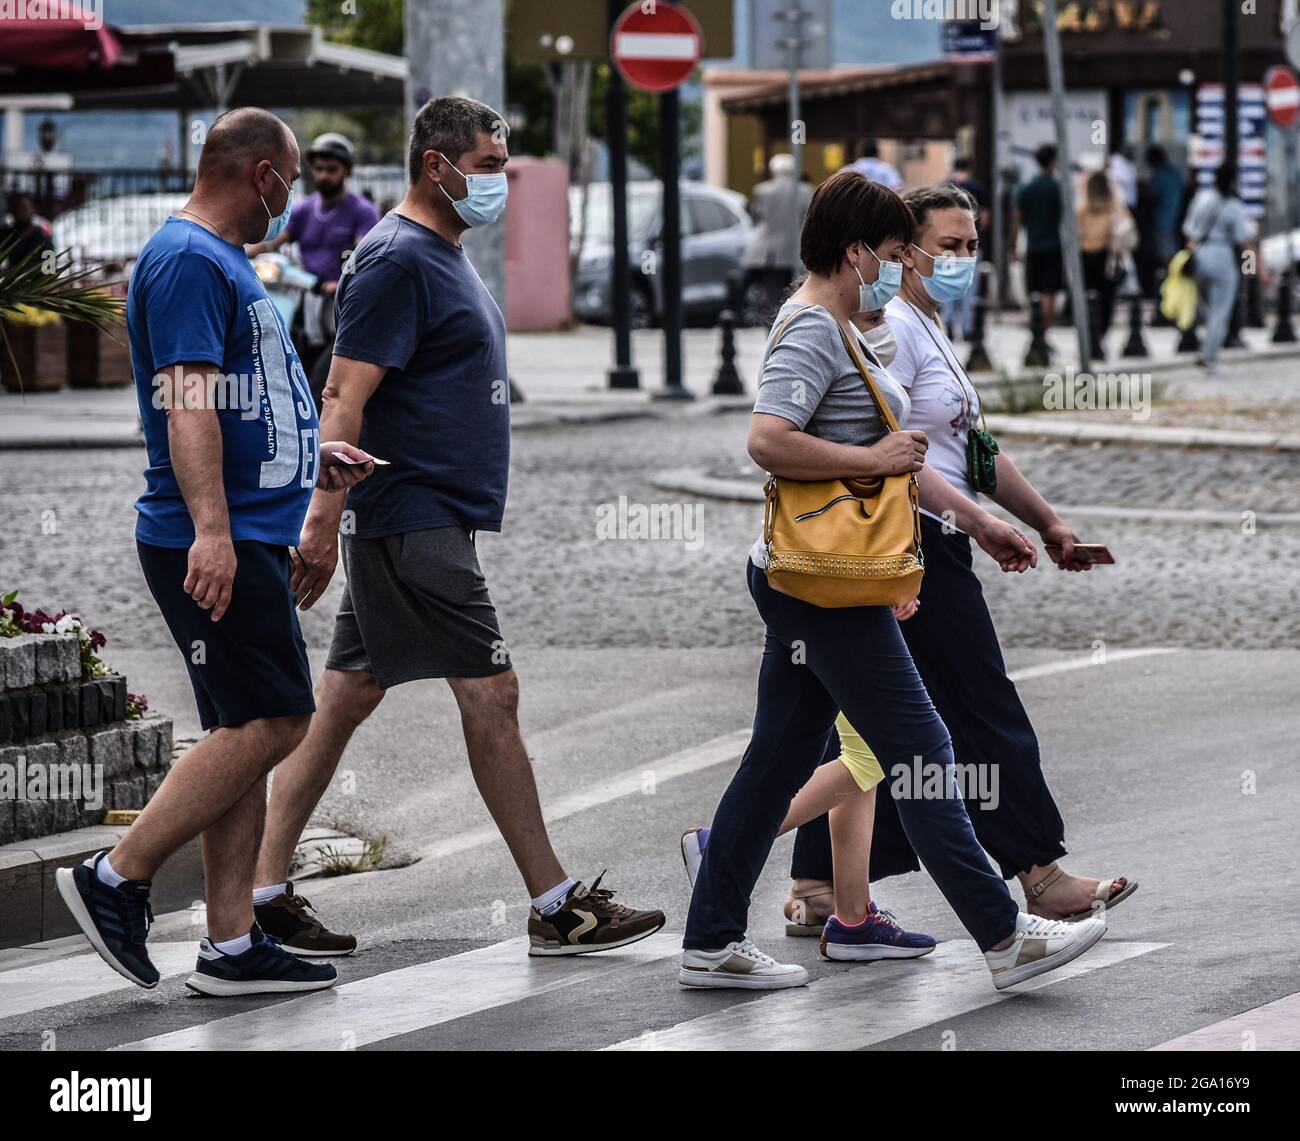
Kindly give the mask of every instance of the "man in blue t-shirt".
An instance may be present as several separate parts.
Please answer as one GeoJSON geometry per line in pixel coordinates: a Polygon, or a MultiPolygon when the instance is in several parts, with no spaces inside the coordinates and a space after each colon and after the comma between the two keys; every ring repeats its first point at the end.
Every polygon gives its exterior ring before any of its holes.
{"type": "MultiPolygon", "coordinates": [[[[495,110],[469,98],[447,97],[429,101],[415,118],[408,159],[408,194],[359,244],[338,289],[338,332],[322,410],[325,433],[359,443],[390,462],[381,476],[349,491],[345,509],[336,496],[315,495],[295,563],[294,583],[301,606],[309,607],[327,586],[338,558],[340,525],[347,582],[308,737],[277,772],[256,882],[271,891],[286,883],[295,843],[337,766],[351,734],[376,709],[388,687],[419,678],[446,678],[458,703],[473,777],[514,858],[534,904],[528,923],[531,955],[557,955],[606,950],[644,938],[664,925],[662,911],[637,911],[614,902],[598,880],[588,888],[568,877],[551,847],[517,720],[518,685],[477,557],[474,534],[502,528],[509,460],[509,398],[505,321],[460,244],[466,229],[495,222],[506,205],[507,128],[495,110]]],[[[289,947],[311,952],[319,945],[319,919],[280,911],[277,935],[289,947]]]]}
{"type": "Polygon", "coordinates": [[[297,354],[242,247],[283,225],[299,172],[299,150],[285,124],[265,110],[247,107],[220,116],[207,134],[190,200],[148,241],[133,270],[127,301],[128,334],[148,457],[145,492],[137,502],[137,548],[145,580],[185,661],[206,738],[182,755],[123,839],[111,850],[57,873],[58,890],[94,947],[120,975],[149,988],[160,978],[147,953],[150,883],[159,866],[185,843],[202,833],[208,933],[187,986],[213,996],[315,990],[336,982],[334,968],[309,964],[267,939],[253,917],[254,856],[265,813],[267,773],[302,739],[314,708],[308,664],[291,591],[288,549],[296,545],[313,488],[338,497],[374,469],[368,455],[344,442],[321,443],[317,416],[297,354]]]}

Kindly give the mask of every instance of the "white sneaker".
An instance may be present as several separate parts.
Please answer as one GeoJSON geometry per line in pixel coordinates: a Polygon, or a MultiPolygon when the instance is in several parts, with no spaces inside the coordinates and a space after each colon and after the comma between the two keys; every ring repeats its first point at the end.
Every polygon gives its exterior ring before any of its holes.
{"type": "Polygon", "coordinates": [[[691,828],[682,835],[680,843],[682,856],[689,883],[694,888],[705,849],[708,843],[709,827],[691,828]]]}
{"type": "Polygon", "coordinates": [[[1021,912],[1018,916],[1013,942],[1004,950],[991,950],[985,953],[985,959],[991,971],[995,988],[1001,990],[1063,966],[1084,953],[1099,941],[1106,932],[1105,918],[1099,915],[1076,922],[1048,920],[1021,912]]]}
{"type": "Polygon", "coordinates": [[[749,989],[781,989],[806,985],[810,979],[806,969],[796,964],[782,964],[760,951],[748,937],[717,952],[684,950],[678,980],[683,986],[749,989]]]}

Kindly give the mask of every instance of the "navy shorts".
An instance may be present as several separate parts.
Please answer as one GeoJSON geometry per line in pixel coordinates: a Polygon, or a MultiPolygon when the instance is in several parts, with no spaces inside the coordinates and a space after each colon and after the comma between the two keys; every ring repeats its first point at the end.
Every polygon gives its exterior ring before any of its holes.
{"type": "Polygon", "coordinates": [[[188,571],[188,548],[165,548],[137,541],[137,550],[146,582],[185,661],[203,729],[232,727],[263,718],[309,715],[315,711],[309,665],[290,583],[290,563],[287,548],[254,541],[236,541],[234,545],[237,563],[230,606],[220,621],[211,621],[211,611],[200,608],[182,588],[188,571]]]}

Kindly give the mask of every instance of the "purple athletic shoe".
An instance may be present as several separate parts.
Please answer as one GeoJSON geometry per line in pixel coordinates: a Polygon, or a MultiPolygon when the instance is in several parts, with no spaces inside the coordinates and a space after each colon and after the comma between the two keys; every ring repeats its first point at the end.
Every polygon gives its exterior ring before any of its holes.
{"type": "Polygon", "coordinates": [[[707,844],[710,830],[708,826],[689,829],[681,838],[681,851],[689,883],[694,886],[707,844]]]}
{"type": "Polygon", "coordinates": [[[860,924],[849,926],[833,915],[826,921],[820,943],[821,954],[828,959],[839,961],[865,961],[921,957],[934,951],[937,942],[930,936],[906,931],[900,927],[888,913],[880,911],[872,901],[867,916],[860,924]]]}

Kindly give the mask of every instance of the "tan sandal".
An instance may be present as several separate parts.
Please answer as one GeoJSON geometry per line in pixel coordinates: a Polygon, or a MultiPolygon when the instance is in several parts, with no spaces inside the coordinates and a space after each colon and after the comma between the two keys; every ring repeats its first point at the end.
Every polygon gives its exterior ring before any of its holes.
{"type": "Polygon", "coordinates": [[[800,891],[792,890],[782,909],[786,917],[785,935],[795,937],[821,937],[826,919],[819,919],[809,901],[823,896],[831,897],[833,906],[834,891],[832,884],[822,888],[800,891]]]}
{"type": "Polygon", "coordinates": [[[1069,922],[1075,922],[1109,910],[1133,894],[1139,886],[1137,881],[1122,877],[1100,881],[1091,904],[1088,908],[1069,914],[1055,912],[1045,907],[1035,910],[1034,904],[1065,872],[1059,865],[1055,871],[1025,891],[1026,905],[1031,914],[1046,919],[1069,922]],[[1112,896],[1117,879],[1126,879],[1125,887],[1112,896]]]}

